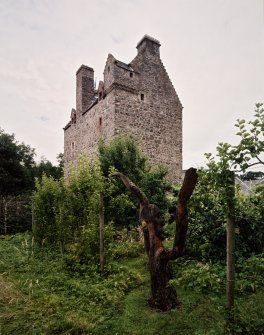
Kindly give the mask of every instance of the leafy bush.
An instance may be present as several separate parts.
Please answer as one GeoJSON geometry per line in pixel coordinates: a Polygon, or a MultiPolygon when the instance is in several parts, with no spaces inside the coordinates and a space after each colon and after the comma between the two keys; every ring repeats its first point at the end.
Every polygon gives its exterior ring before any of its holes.
{"type": "Polygon", "coordinates": [[[191,260],[178,259],[174,265],[175,277],[171,282],[176,286],[182,287],[186,289],[191,289],[200,292],[205,293],[209,293],[222,294],[225,286],[225,269],[223,265],[216,263],[217,264],[207,263],[198,262],[191,260]]]}
{"type": "MultiPolygon", "coordinates": [[[[234,317],[231,321],[226,323],[225,332],[226,335],[233,334],[254,335],[262,335],[264,332],[264,318],[260,316],[261,317],[258,317],[252,318],[252,314],[249,311],[238,306],[238,307],[234,309],[233,313],[234,317]]],[[[228,321],[228,315],[226,318],[227,318],[228,321]]]]}
{"type": "Polygon", "coordinates": [[[264,253],[257,256],[253,256],[247,259],[238,259],[236,263],[236,290],[241,293],[248,291],[249,292],[254,292],[260,287],[264,287],[264,253]]]}
{"type": "Polygon", "coordinates": [[[170,189],[170,184],[165,178],[167,174],[166,168],[162,166],[151,167],[147,162],[147,158],[141,152],[135,140],[131,137],[123,137],[116,137],[108,144],[102,141],[99,144],[99,159],[103,175],[109,178],[111,192],[108,192],[105,199],[106,217],[108,221],[113,221],[114,224],[118,226],[132,227],[138,224],[138,204],[136,199],[131,198],[130,194],[122,183],[109,177],[114,169],[126,175],[144,191],[151,202],[157,204],[164,213],[167,208],[166,190],[170,189]]]}
{"type": "MultiPolygon", "coordinates": [[[[117,181],[106,180],[102,177],[99,165],[95,163],[91,164],[85,157],[82,157],[78,165],[78,169],[73,171],[70,176],[67,184],[62,180],[55,180],[51,177],[43,176],[41,180],[36,180],[36,190],[33,196],[33,209],[34,223],[33,228],[34,236],[38,245],[42,245],[60,247],[67,269],[73,273],[77,273],[80,275],[85,275],[99,270],[99,195],[105,186],[104,193],[111,192],[117,181]]],[[[136,233],[132,228],[128,233],[127,229],[116,230],[111,222],[106,222],[104,228],[104,241],[105,257],[109,263],[111,260],[125,257],[138,255],[142,250],[142,244],[138,244],[138,238],[135,238],[136,233]]],[[[115,200],[125,197],[125,195],[120,194],[115,200]]],[[[124,212],[120,213],[115,214],[126,216],[124,212]]]]}
{"type": "Polygon", "coordinates": [[[125,258],[131,258],[136,257],[142,254],[144,251],[143,237],[141,237],[142,234],[140,228],[134,228],[127,230],[129,229],[122,228],[124,229],[118,230],[115,234],[115,238],[109,246],[109,254],[111,254],[111,258],[115,260],[125,258]]]}
{"type": "Polygon", "coordinates": [[[54,244],[63,236],[59,236],[60,232],[59,223],[63,221],[57,216],[62,213],[63,215],[64,211],[60,210],[60,205],[62,205],[65,198],[65,188],[62,180],[58,181],[49,176],[43,175],[40,181],[36,179],[36,190],[33,195],[32,199],[33,205],[33,232],[37,243],[41,244],[45,243],[50,244],[54,244]]]}
{"type": "MultiPolygon", "coordinates": [[[[220,260],[225,258],[226,248],[226,205],[222,195],[223,189],[215,184],[210,172],[205,170],[200,170],[198,184],[190,201],[189,208],[189,226],[187,242],[188,254],[201,260],[204,259],[220,260]]],[[[264,244],[264,233],[263,229],[264,215],[264,193],[261,189],[257,189],[249,196],[243,196],[237,189],[235,203],[236,248],[235,252],[237,257],[248,257],[254,253],[259,253],[263,252],[264,244]]]]}
{"type": "Polygon", "coordinates": [[[31,195],[28,191],[27,193],[16,195],[0,195],[0,235],[12,234],[26,231],[32,229],[31,200],[31,195]]]}
{"type": "Polygon", "coordinates": [[[79,162],[78,169],[72,171],[67,184],[62,179],[58,181],[44,175],[40,181],[36,180],[36,190],[33,196],[33,214],[34,218],[33,231],[35,237],[38,244],[59,245],[63,254],[65,249],[72,250],[81,264],[85,260],[88,262],[95,259],[99,259],[99,194],[103,186],[103,182],[99,166],[96,163],[92,164],[83,156],[79,162]]]}
{"type": "MultiPolygon", "coordinates": [[[[182,287],[186,289],[190,289],[207,294],[223,294],[225,290],[226,278],[226,268],[225,264],[208,262],[198,262],[193,260],[181,258],[174,263],[175,279],[171,280],[175,286],[182,287]]],[[[248,292],[254,292],[259,288],[264,286],[264,254],[259,254],[261,255],[251,257],[247,259],[240,258],[236,263],[236,282],[235,289],[238,294],[244,294],[248,292]]]]}
{"type": "Polygon", "coordinates": [[[264,231],[263,227],[264,217],[264,186],[260,186],[255,188],[250,195],[246,196],[240,193],[237,194],[236,201],[236,224],[237,230],[236,239],[236,243],[239,249],[238,250],[237,255],[249,256],[252,253],[260,253],[264,251],[264,231]]]}

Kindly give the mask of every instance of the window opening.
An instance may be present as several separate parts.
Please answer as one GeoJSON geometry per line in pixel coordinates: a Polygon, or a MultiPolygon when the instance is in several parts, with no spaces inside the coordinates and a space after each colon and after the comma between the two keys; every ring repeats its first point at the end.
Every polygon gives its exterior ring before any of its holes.
{"type": "Polygon", "coordinates": [[[142,102],[143,100],[144,102],[144,94],[142,93],[140,97],[142,102]]]}
{"type": "Polygon", "coordinates": [[[133,75],[133,72],[130,72],[130,76],[132,79],[133,75]]]}
{"type": "Polygon", "coordinates": [[[99,126],[102,126],[102,117],[99,117],[99,126]]]}

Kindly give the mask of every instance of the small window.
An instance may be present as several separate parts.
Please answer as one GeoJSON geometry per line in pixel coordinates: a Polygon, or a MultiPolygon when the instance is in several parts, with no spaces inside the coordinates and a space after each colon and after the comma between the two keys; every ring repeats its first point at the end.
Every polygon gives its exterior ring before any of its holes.
{"type": "Polygon", "coordinates": [[[108,66],[108,72],[110,72],[110,66],[108,66]]]}
{"type": "Polygon", "coordinates": [[[140,95],[141,101],[144,101],[144,97],[145,98],[143,93],[140,95]]]}
{"type": "Polygon", "coordinates": [[[102,92],[100,92],[99,95],[99,100],[103,99],[102,98],[102,92]]]}
{"type": "Polygon", "coordinates": [[[99,126],[102,126],[102,117],[99,117],[99,126]]]}
{"type": "Polygon", "coordinates": [[[134,77],[133,76],[133,72],[130,72],[130,78],[134,77]]]}
{"type": "Polygon", "coordinates": [[[73,142],[72,141],[71,146],[72,151],[74,151],[75,147],[75,142],[73,142]]]}

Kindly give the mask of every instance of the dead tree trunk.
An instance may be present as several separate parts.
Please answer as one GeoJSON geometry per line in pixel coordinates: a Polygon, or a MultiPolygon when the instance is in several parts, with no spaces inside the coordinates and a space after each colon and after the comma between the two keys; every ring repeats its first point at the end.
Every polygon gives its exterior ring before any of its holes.
{"type": "Polygon", "coordinates": [[[173,278],[171,261],[182,255],[184,251],[188,223],[187,204],[192,194],[196,184],[198,176],[195,168],[190,168],[186,172],[183,184],[179,194],[177,206],[176,221],[176,231],[172,250],[165,249],[163,245],[164,235],[163,225],[164,225],[160,210],[156,205],[150,204],[144,193],[124,175],[118,172],[113,174],[120,178],[128,190],[130,190],[138,199],[140,203],[140,220],[143,225],[144,239],[145,249],[148,256],[151,281],[151,296],[149,300],[149,305],[153,308],[158,309],[162,311],[166,311],[176,307],[179,305],[175,288],[168,282],[173,278]]]}

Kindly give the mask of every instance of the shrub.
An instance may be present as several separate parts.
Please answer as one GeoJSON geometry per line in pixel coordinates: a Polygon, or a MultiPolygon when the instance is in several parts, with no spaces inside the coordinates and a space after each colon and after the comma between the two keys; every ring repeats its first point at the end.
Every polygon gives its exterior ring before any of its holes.
{"type": "MultiPolygon", "coordinates": [[[[180,258],[174,264],[175,278],[171,282],[176,286],[193,290],[207,294],[223,294],[225,290],[226,278],[226,265],[219,262],[211,263],[213,262],[198,262],[190,259],[180,258]]],[[[235,289],[238,294],[244,294],[250,292],[254,292],[259,288],[264,286],[264,258],[262,254],[245,259],[241,258],[236,261],[236,280],[235,289]]]]}
{"type": "Polygon", "coordinates": [[[74,249],[78,256],[80,261],[83,259],[90,259],[98,258],[99,242],[99,194],[103,186],[103,182],[99,166],[96,163],[92,164],[83,156],[79,162],[78,169],[72,171],[67,185],[62,179],[57,181],[50,177],[43,176],[41,181],[36,180],[36,191],[33,196],[33,213],[34,219],[33,232],[38,244],[60,245],[63,254],[66,246],[70,249],[74,249]]]}
{"type": "Polygon", "coordinates": [[[166,191],[170,188],[170,184],[165,178],[167,174],[166,168],[162,166],[151,167],[148,163],[146,158],[140,150],[135,140],[131,137],[116,137],[108,144],[102,141],[99,144],[99,159],[103,175],[109,178],[110,187],[111,191],[106,194],[105,203],[107,221],[111,221],[118,226],[132,227],[138,224],[138,204],[136,199],[132,199],[129,193],[124,186],[124,185],[110,176],[113,169],[117,170],[127,176],[144,191],[151,202],[157,204],[160,208],[162,212],[166,211],[168,205],[166,197],[166,191]]]}
{"type": "MultiPolygon", "coordinates": [[[[213,182],[208,171],[199,170],[199,182],[190,201],[189,208],[189,226],[187,242],[188,254],[201,260],[204,259],[220,260],[225,258],[226,250],[226,223],[225,202],[222,196],[223,190],[213,182]]],[[[248,257],[253,254],[262,252],[264,245],[264,233],[263,229],[264,213],[264,195],[263,191],[259,190],[254,191],[250,196],[243,196],[237,189],[235,203],[236,248],[235,252],[237,257],[248,257]]]]}

